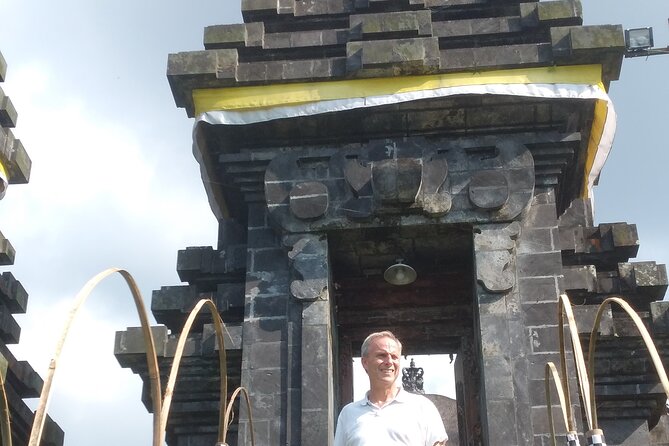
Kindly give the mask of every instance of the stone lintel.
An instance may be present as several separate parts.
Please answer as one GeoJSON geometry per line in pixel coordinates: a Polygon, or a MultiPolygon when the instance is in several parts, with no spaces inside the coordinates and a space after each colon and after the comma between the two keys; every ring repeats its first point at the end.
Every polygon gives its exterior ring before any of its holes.
{"type": "Polygon", "coordinates": [[[275,222],[286,231],[294,233],[310,232],[348,227],[376,227],[390,223],[411,226],[427,224],[458,223],[475,221],[479,223],[509,221],[515,219],[530,202],[534,189],[534,174],[532,156],[524,145],[513,139],[503,141],[497,140],[496,147],[480,147],[475,143],[463,147],[455,142],[436,144],[414,140],[408,141],[388,140],[371,142],[364,150],[312,151],[285,153],[275,157],[266,169],[265,195],[269,212],[275,222]]]}

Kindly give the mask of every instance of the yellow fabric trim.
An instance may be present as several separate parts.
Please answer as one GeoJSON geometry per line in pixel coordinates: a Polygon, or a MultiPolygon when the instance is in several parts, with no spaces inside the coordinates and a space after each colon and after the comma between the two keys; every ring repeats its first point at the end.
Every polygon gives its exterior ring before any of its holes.
{"type": "Polygon", "coordinates": [[[8,172],[5,167],[1,159],[0,162],[0,179],[3,179],[9,182],[9,177],[8,172]]]}
{"type": "MultiPolygon", "coordinates": [[[[593,168],[600,143],[603,135],[608,113],[608,103],[604,100],[597,100],[595,104],[594,116],[589,138],[584,169],[585,173],[583,180],[583,184],[581,196],[585,198],[589,197],[589,178],[593,168]]],[[[600,83],[600,88],[605,91],[604,86],[600,83]]]]}
{"type": "Polygon", "coordinates": [[[477,73],[457,73],[436,75],[362,79],[334,81],[283,84],[260,86],[207,89],[195,89],[192,93],[196,117],[202,113],[215,110],[246,110],[340,99],[369,97],[408,92],[460,86],[495,84],[601,84],[601,65],[579,65],[573,66],[544,67],[489,71],[477,73]]]}

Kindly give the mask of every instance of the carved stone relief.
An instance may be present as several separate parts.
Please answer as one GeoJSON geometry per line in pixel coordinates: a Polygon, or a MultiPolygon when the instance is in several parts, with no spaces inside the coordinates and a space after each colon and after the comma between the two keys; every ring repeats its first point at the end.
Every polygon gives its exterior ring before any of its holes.
{"type": "Polygon", "coordinates": [[[521,228],[517,221],[507,225],[492,225],[493,227],[480,228],[474,237],[475,256],[477,280],[489,293],[502,293],[510,291],[515,284],[516,269],[515,264],[515,243],[520,234],[521,228]]]}
{"type": "Polygon", "coordinates": [[[270,215],[281,228],[289,232],[307,232],[356,227],[374,227],[392,224],[420,225],[425,224],[480,223],[510,221],[517,217],[530,202],[534,189],[534,162],[531,154],[520,140],[510,137],[504,140],[485,138],[433,141],[420,138],[376,141],[355,148],[315,149],[282,153],[273,159],[266,170],[265,183],[265,194],[270,215]]]}
{"type": "Polygon", "coordinates": [[[290,290],[292,297],[304,302],[328,299],[328,275],[327,242],[316,235],[297,235],[284,237],[284,245],[293,247],[288,254],[291,261],[292,270],[295,278],[290,285],[290,290]]]}

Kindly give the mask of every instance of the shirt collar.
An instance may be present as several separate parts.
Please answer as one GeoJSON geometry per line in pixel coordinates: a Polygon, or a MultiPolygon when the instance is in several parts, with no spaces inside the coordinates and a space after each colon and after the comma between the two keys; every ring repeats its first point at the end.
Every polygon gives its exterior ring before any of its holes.
{"type": "MultiPolygon", "coordinates": [[[[408,393],[400,385],[398,388],[398,392],[393,400],[388,403],[389,404],[396,402],[406,402],[408,393]]],[[[358,401],[360,405],[367,405],[375,407],[369,400],[368,397],[369,391],[367,391],[364,398],[358,401]]]]}

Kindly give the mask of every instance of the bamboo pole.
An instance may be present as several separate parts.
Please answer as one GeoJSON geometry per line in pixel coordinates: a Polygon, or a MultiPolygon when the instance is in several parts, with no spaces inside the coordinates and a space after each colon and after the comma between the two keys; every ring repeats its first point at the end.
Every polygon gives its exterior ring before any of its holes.
{"type": "Polygon", "coordinates": [[[573,423],[573,417],[571,409],[571,406],[566,404],[566,401],[563,382],[559,375],[557,368],[553,362],[547,362],[545,369],[545,391],[547,402],[547,406],[549,421],[549,425],[553,446],[557,446],[555,437],[556,437],[552,410],[552,406],[550,386],[550,378],[552,377],[555,383],[559,401],[563,417],[564,424],[568,431],[571,432],[575,430],[573,423]]]}
{"type": "Polygon", "coordinates": [[[572,349],[577,375],[577,379],[579,386],[589,429],[592,429],[592,402],[588,375],[588,371],[583,354],[578,334],[578,330],[570,301],[566,295],[562,294],[559,299],[559,328],[560,350],[562,370],[565,381],[564,386],[566,390],[566,401],[571,406],[571,400],[569,394],[569,387],[566,360],[566,352],[564,336],[564,316],[566,313],[570,337],[572,345],[572,349]]]}
{"type": "Polygon", "coordinates": [[[5,385],[4,377],[0,373],[0,392],[2,396],[2,402],[0,405],[0,424],[1,432],[2,446],[12,446],[12,435],[10,419],[9,414],[9,408],[5,385]]]}
{"type": "Polygon", "coordinates": [[[225,427],[223,439],[219,439],[219,444],[226,445],[227,437],[227,431],[232,421],[231,416],[232,408],[234,401],[241,392],[245,399],[247,407],[247,412],[249,419],[249,424],[251,436],[251,442],[252,446],[255,446],[254,432],[252,411],[248,391],[243,387],[238,387],[233,393],[230,399],[230,402],[227,409],[225,413],[225,427]]]}
{"type": "Polygon", "coordinates": [[[188,335],[191,329],[196,317],[205,305],[210,310],[213,320],[219,348],[219,368],[221,388],[220,393],[219,423],[218,434],[218,441],[224,443],[227,429],[227,425],[225,421],[227,394],[227,369],[225,345],[225,341],[223,331],[224,326],[214,302],[208,299],[203,299],[198,302],[190,313],[183,327],[179,337],[174,357],[165,392],[160,419],[160,437],[161,445],[164,440],[171,404],[173,397],[175,384],[188,335]]]}
{"type": "MultiPolygon", "coordinates": [[[[653,363],[666,395],[669,400],[669,380],[656,347],[650,335],[643,322],[634,309],[621,297],[614,296],[606,299],[599,306],[591,334],[589,344],[589,366],[588,370],[589,374],[592,378],[592,383],[590,396],[593,401],[595,397],[594,374],[594,358],[597,339],[602,315],[607,306],[616,303],[628,314],[633,321],[643,340],[650,354],[653,363]]],[[[593,425],[591,429],[598,429],[598,425],[596,405],[593,405],[593,425]]]]}
{"type": "Polygon", "coordinates": [[[153,446],[162,446],[159,441],[160,437],[161,391],[156,351],[147,313],[140,291],[133,277],[127,271],[117,268],[109,268],[96,275],[88,281],[76,296],[74,305],[70,311],[61,335],[57,343],[54,356],[50,362],[48,372],[42,390],[33,423],[28,446],[40,446],[53,380],[62,351],[70,329],[78,313],[94,288],[105,278],[115,273],[119,273],[125,280],[132,294],[140,320],[144,339],[149,376],[151,384],[151,394],[153,406],[153,446]]]}

